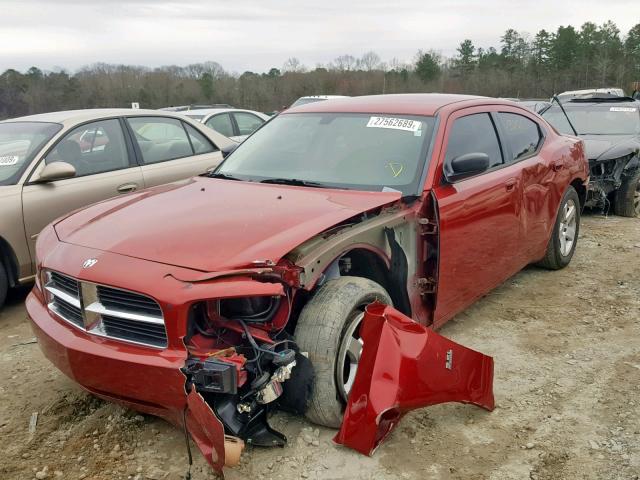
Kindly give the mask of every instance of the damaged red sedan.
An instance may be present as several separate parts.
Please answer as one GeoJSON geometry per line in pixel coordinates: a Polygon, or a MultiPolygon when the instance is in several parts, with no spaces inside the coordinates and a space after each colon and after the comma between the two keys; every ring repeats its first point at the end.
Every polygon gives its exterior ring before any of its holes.
{"type": "Polygon", "coordinates": [[[93,394],[164,418],[187,431],[215,469],[234,463],[242,441],[259,446],[282,446],[287,439],[268,425],[268,413],[274,407],[306,415],[312,422],[341,429],[336,440],[369,454],[407,409],[453,400],[493,408],[491,359],[440,337],[432,331],[531,262],[555,270],[568,265],[575,251],[588,174],[583,143],[574,137],[561,136],[536,114],[507,101],[469,96],[418,94],[337,99],[290,109],[267,123],[230,154],[214,173],[101,202],[57,221],[42,232],[37,242],[37,283],[26,304],[42,350],[57,367],[93,394]]]}

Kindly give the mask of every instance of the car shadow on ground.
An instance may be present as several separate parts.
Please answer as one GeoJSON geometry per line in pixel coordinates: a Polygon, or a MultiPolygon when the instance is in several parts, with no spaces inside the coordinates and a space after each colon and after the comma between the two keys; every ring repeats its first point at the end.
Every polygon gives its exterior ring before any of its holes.
{"type": "Polygon", "coordinates": [[[5,304],[6,308],[24,303],[28,295],[32,288],[32,284],[28,286],[23,286],[9,290],[6,300],[5,304]]]}

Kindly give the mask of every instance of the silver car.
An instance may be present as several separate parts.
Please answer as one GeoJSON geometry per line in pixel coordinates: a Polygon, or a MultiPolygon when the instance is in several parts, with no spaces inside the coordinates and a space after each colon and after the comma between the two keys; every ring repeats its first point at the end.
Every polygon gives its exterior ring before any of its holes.
{"type": "Polygon", "coordinates": [[[4,303],[8,289],[32,281],[35,273],[35,240],[43,227],[58,217],[84,206],[121,194],[201,174],[216,167],[222,159],[221,149],[232,149],[236,142],[183,115],[152,110],[101,109],[57,112],[17,118],[0,122],[0,308],[4,303]]]}
{"type": "Polygon", "coordinates": [[[263,113],[250,110],[221,108],[213,108],[211,109],[196,109],[180,112],[184,115],[200,122],[219,133],[228,137],[236,141],[242,141],[271,117],[263,113]]]}

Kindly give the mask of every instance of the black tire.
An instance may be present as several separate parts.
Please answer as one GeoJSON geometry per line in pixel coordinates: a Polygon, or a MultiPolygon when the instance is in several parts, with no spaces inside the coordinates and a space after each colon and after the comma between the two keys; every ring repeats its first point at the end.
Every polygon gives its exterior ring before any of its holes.
{"type": "Polygon", "coordinates": [[[636,217],[640,216],[640,168],[637,168],[635,172],[632,175],[624,177],[620,188],[615,192],[614,209],[615,214],[619,216],[630,217],[636,217]]]}
{"type": "Polygon", "coordinates": [[[2,308],[5,302],[8,290],[8,278],[4,267],[2,263],[0,263],[0,309],[2,308]]]}
{"type": "Polygon", "coordinates": [[[558,270],[567,266],[570,262],[574,254],[578,239],[579,233],[581,214],[581,206],[578,194],[572,186],[569,186],[560,203],[553,230],[547,248],[545,256],[538,264],[541,267],[553,270],[558,270]],[[575,208],[574,212],[575,218],[575,231],[570,249],[564,253],[560,235],[562,228],[564,231],[563,221],[565,209],[572,204],[575,208]]]}
{"type": "Polygon", "coordinates": [[[306,414],[307,418],[317,424],[337,429],[341,424],[345,403],[338,388],[336,367],[341,342],[345,334],[363,311],[365,306],[376,300],[391,305],[390,296],[382,286],[366,278],[345,276],[328,282],[320,287],[311,300],[305,305],[299,317],[295,333],[296,341],[302,352],[308,352],[309,358],[314,365],[315,375],[314,386],[306,414]]]}

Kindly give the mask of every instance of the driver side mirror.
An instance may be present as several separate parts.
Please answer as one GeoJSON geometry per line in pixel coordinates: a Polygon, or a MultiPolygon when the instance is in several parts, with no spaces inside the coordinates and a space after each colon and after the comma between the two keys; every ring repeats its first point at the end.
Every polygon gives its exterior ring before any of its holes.
{"type": "Polygon", "coordinates": [[[46,165],[42,170],[37,178],[33,180],[34,182],[43,183],[59,180],[75,177],[76,175],[76,170],[74,166],[66,162],[57,161],[46,165]]]}
{"type": "Polygon", "coordinates": [[[221,151],[223,159],[224,159],[234,151],[236,150],[239,145],[238,143],[233,143],[221,148],[221,151]]]}
{"type": "Polygon", "coordinates": [[[487,154],[479,152],[474,152],[459,156],[453,159],[450,164],[450,171],[445,174],[447,181],[452,182],[458,181],[481,173],[487,170],[490,165],[490,159],[487,154]]]}

